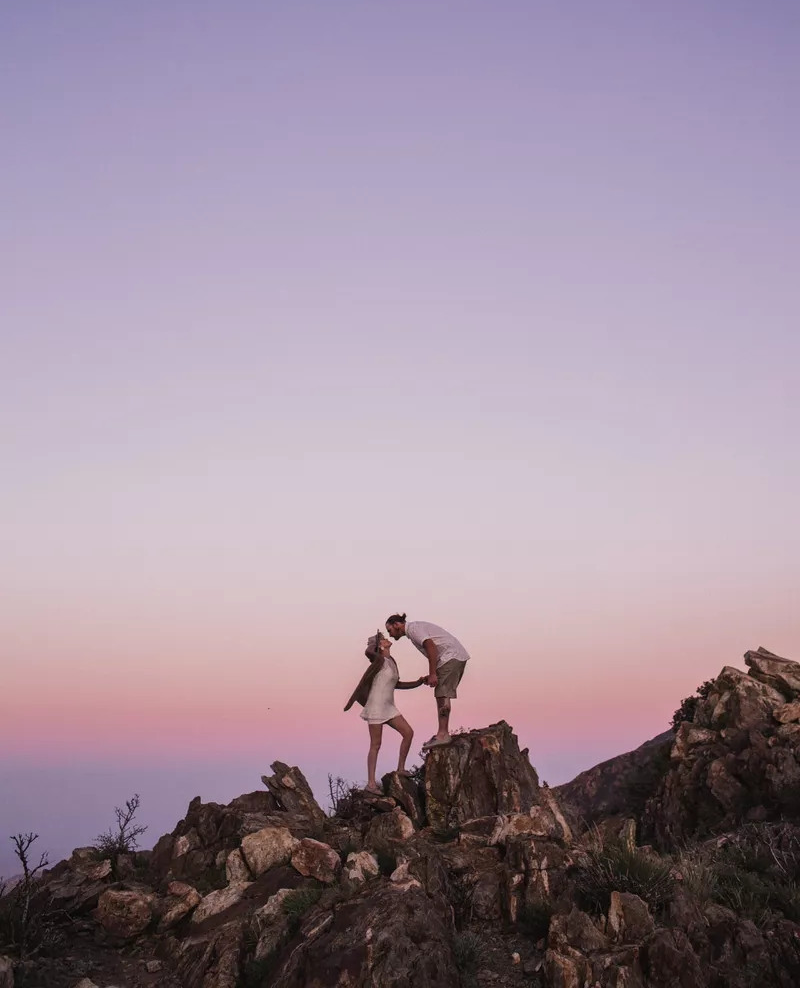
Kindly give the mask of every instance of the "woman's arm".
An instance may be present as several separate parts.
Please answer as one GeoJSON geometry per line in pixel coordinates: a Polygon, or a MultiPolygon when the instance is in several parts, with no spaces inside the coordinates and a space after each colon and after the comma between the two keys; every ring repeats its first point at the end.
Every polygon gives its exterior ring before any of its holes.
{"type": "Polygon", "coordinates": [[[411,689],[416,688],[424,684],[427,678],[428,677],[420,677],[418,680],[406,682],[398,681],[395,686],[396,689],[411,689]]]}

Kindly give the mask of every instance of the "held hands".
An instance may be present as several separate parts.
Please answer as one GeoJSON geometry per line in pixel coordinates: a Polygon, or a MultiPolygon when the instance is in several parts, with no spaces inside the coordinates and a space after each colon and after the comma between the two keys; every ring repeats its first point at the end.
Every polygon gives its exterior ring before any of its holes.
{"type": "Polygon", "coordinates": [[[424,680],[429,687],[436,687],[438,683],[438,675],[434,672],[425,677],[424,676],[424,680]]]}

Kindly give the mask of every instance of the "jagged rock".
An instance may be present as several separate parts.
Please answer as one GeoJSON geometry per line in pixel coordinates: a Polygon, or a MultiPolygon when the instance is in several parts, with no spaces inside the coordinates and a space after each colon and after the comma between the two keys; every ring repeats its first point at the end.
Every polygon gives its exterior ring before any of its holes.
{"type": "Polygon", "coordinates": [[[363,884],[371,878],[376,877],[380,874],[377,858],[368,851],[350,852],[346,860],[342,877],[344,883],[349,887],[354,887],[363,884]]]}
{"type": "Polygon", "coordinates": [[[337,906],[335,923],[331,916],[313,912],[301,930],[301,941],[280,966],[271,983],[271,988],[306,988],[309,984],[308,972],[313,972],[314,988],[331,988],[348,985],[379,986],[383,988],[455,988],[460,982],[451,947],[450,906],[442,897],[431,896],[418,887],[404,888],[386,883],[367,886],[361,895],[337,906]]]}
{"type": "Polygon", "coordinates": [[[253,876],[257,877],[270,869],[289,862],[293,851],[298,842],[286,827],[270,826],[248,835],[242,840],[241,853],[246,864],[253,876]]]}
{"type": "Polygon", "coordinates": [[[608,939],[596,926],[590,916],[574,906],[568,915],[554,915],[551,919],[548,933],[547,944],[550,949],[561,951],[566,947],[571,947],[585,953],[598,950],[607,950],[610,945],[608,939]]]}
{"type": "Polygon", "coordinates": [[[274,775],[270,777],[263,776],[262,780],[280,806],[288,812],[306,818],[311,825],[322,826],[327,817],[317,803],[305,777],[299,768],[289,766],[276,760],[271,766],[274,775]]]}
{"type": "Polygon", "coordinates": [[[732,727],[742,730],[747,730],[771,723],[774,708],[784,702],[784,697],[779,691],[733,667],[725,666],[714,682],[714,687],[707,697],[696,707],[693,722],[697,725],[715,730],[732,727]]]}
{"type": "Polygon", "coordinates": [[[642,948],[642,964],[647,980],[647,985],[653,988],[706,988],[709,983],[702,969],[699,961],[685,933],[679,930],[658,929],[642,948]]]}
{"type": "Polygon", "coordinates": [[[173,951],[173,962],[182,988],[236,988],[241,982],[245,926],[238,923],[224,923],[206,935],[202,934],[191,935],[180,941],[175,941],[167,945],[173,951]]]}
{"type": "Polygon", "coordinates": [[[635,942],[643,940],[655,930],[654,922],[647,905],[641,898],[633,894],[612,891],[606,924],[606,933],[616,942],[635,942]]]}
{"type": "Polygon", "coordinates": [[[139,935],[147,928],[153,917],[154,895],[140,891],[130,890],[107,889],[100,895],[97,908],[97,918],[105,930],[114,936],[125,939],[139,935]]]}
{"type": "Polygon", "coordinates": [[[750,668],[750,675],[770,686],[791,699],[800,692],[800,665],[796,662],[776,655],[760,646],[757,650],[748,650],[744,655],[745,662],[750,668]]]}
{"type": "Polygon", "coordinates": [[[225,859],[225,865],[226,877],[229,884],[251,881],[253,877],[241,853],[241,849],[238,848],[228,853],[225,859]]]}
{"type": "Polygon", "coordinates": [[[569,948],[563,952],[550,949],[545,952],[544,969],[548,988],[581,988],[590,983],[590,966],[588,961],[579,951],[569,948]]]}
{"type": "Polygon", "coordinates": [[[158,931],[163,932],[174,926],[187,915],[202,901],[202,897],[196,889],[185,883],[174,881],[167,886],[167,897],[161,905],[158,931]]]}
{"type": "Polygon", "coordinates": [[[426,813],[429,825],[436,830],[446,830],[474,818],[495,814],[527,813],[531,807],[541,803],[538,778],[527,757],[527,750],[520,752],[517,739],[506,722],[502,721],[490,727],[455,736],[450,744],[430,749],[425,762],[426,813]]]}
{"type": "Polygon", "coordinates": [[[310,838],[303,838],[295,847],[291,856],[291,864],[302,876],[314,878],[321,882],[328,884],[333,883],[341,870],[341,860],[338,854],[328,845],[310,838]]]}
{"type": "Polygon", "coordinates": [[[406,840],[414,834],[414,827],[410,820],[400,807],[396,807],[389,813],[381,814],[373,818],[364,839],[364,843],[367,848],[382,851],[392,850],[397,843],[406,840]]]}
{"type": "Polygon", "coordinates": [[[383,787],[388,797],[392,798],[403,810],[412,822],[415,828],[419,829],[424,826],[426,821],[420,788],[412,779],[400,775],[396,772],[391,772],[384,776],[382,780],[383,787]]]}
{"type": "Polygon", "coordinates": [[[244,896],[253,883],[249,882],[232,884],[222,889],[214,890],[207,894],[195,908],[191,918],[192,924],[199,924],[211,917],[220,914],[238,903],[244,896]]]}
{"type": "Polygon", "coordinates": [[[283,907],[287,898],[293,894],[293,889],[282,888],[269,898],[266,903],[254,912],[253,917],[257,928],[261,930],[267,925],[273,922],[285,913],[283,907]]]}

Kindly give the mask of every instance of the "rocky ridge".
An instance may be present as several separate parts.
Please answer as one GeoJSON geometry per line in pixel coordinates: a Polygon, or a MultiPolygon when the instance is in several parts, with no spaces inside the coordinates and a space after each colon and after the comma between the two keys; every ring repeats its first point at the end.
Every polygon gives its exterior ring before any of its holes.
{"type": "Polygon", "coordinates": [[[183,819],[149,851],[99,861],[94,849],[79,849],[44,875],[37,894],[51,931],[33,958],[0,957],[0,988],[144,988],[151,985],[192,988],[474,988],[479,985],[626,988],[787,986],[800,982],[800,896],[792,900],[792,882],[800,877],[800,665],[760,649],[745,654],[748,673],[726,666],[679,729],[552,790],[542,784],[506,722],[455,736],[451,745],[431,750],[417,780],[385,775],[381,797],[351,791],[330,817],[318,806],[300,769],[275,761],[262,789],[224,805],[192,800],[183,819]],[[763,870],[743,869],[758,850],[763,870]]]}

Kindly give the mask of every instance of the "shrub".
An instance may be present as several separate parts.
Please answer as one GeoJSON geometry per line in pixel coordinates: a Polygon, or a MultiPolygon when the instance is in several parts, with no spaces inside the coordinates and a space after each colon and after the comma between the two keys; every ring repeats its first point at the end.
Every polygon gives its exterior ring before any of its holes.
{"type": "Polygon", "coordinates": [[[471,931],[464,931],[455,935],[453,941],[453,956],[461,977],[463,988],[474,988],[477,984],[477,972],[484,965],[487,952],[482,938],[477,934],[471,931]]]}
{"type": "Polygon", "coordinates": [[[314,905],[318,902],[322,894],[322,888],[315,886],[309,886],[293,890],[283,901],[282,908],[288,919],[290,935],[294,935],[300,925],[303,915],[314,905]]]}
{"type": "Polygon", "coordinates": [[[110,858],[113,872],[116,878],[116,870],[118,858],[122,855],[130,854],[138,848],[138,838],[147,830],[146,826],[139,825],[134,822],[140,803],[140,797],[136,793],[132,798],[126,801],[125,808],[115,807],[116,829],[111,828],[105,833],[97,837],[94,846],[101,856],[110,858]]]}
{"type": "Polygon", "coordinates": [[[642,898],[655,913],[671,898],[674,886],[670,862],[619,841],[602,841],[596,837],[587,850],[585,861],[577,866],[575,872],[576,892],[585,908],[603,912],[607,911],[612,891],[632,893],[642,898]]]}
{"type": "Polygon", "coordinates": [[[550,898],[539,895],[522,903],[519,909],[517,921],[519,927],[534,940],[539,940],[547,935],[551,919],[556,907],[550,898]]]}
{"type": "Polygon", "coordinates": [[[697,689],[693,695],[683,699],[679,707],[674,713],[670,725],[673,730],[677,730],[682,722],[687,721],[692,721],[698,704],[701,699],[706,699],[714,686],[714,680],[709,680],[701,684],[697,689]]]}
{"type": "Polygon", "coordinates": [[[357,813],[359,789],[356,785],[340,777],[335,778],[328,773],[329,798],[330,802],[330,815],[345,820],[352,819],[357,813]]]}
{"type": "Polygon", "coordinates": [[[4,882],[0,904],[0,942],[17,951],[22,958],[44,945],[49,938],[50,928],[49,912],[50,897],[42,890],[39,873],[49,864],[46,851],[40,855],[38,863],[34,865],[29,855],[32,847],[39,835],[29,832],[16,834],[10,838],[14,845],[14,852],[23,869],[22,878],[9,890],[4,882]]]}

